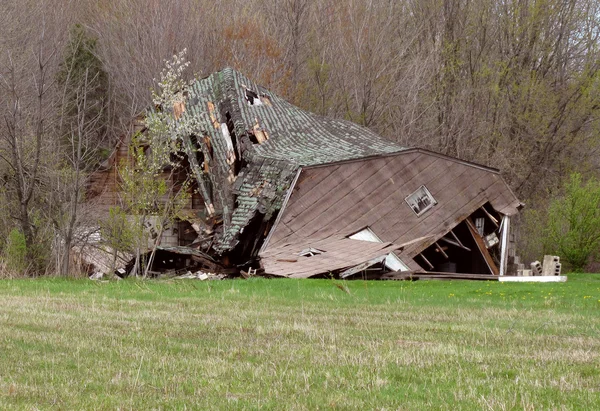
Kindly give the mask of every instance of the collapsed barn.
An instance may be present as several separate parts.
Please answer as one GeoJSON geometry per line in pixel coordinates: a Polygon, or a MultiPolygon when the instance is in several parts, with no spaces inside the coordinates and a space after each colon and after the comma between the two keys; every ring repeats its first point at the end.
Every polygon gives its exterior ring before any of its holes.
{"type": "MultiPolygon", "coordinates": [[[[231,272],[252,269],[266,275],[301,278],[327,276],[376,278],[386,273],[423,271],[494,275],[504,275],[510,271],[509,260],[515,253],[510,233],[510,220],[522,205],[496,170],[418,148],[405,148],[382,138],[366,128],[347,121],[320,116],[298,108],[234,70],[228,68],[195,82],[184,101],[174,108],[178,116],[193,116],[201,126],[194,135],[183,136],[182,146],[185,156],[185,175],[172,175],[171,185],[191,174],[193,183],[185,220],[178,221],[163,234],[152,272],[194,269],[231,272]]],[[[124,138],[104,169],[95,173],[90,180],[88,198],[101,210],[120,204],[117,166],[127,155],[130,138],[124,138]]]]}

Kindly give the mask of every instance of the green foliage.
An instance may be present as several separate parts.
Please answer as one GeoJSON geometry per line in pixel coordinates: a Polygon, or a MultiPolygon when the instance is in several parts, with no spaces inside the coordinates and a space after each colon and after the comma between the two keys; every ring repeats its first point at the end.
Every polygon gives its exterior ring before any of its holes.
{"type": "Polygon", "coordinates": [[[177,216],[180,209],[189,198],[186,192],[188,186],[187,182],[175,189],[169,181],[172,178],[174,171],[180,167],[178,161],[171,158],[179,151],[179,144],[173,141],[157,139],[151,135],[147,135],[151,140],[150,145],[140,139],[135,139],[130,146],[129,153],[130,161],[124,161],[119,168],[119,173],[123,195],[128,212],[135,215],[154,215],[173,214],[177,216]]]}
{"type": "Polygon", "coordinates": [[[4,251],[4,260],[7,270],[19,274],[24,273],[28,267],[27,258],[27,248],[24,234],[16,228],[11,230],[8,236],[4,251]]]}
{"type": "Polygon", "coordinates": [[[162,145],[154,144],[149,148],[138,141],[133,141],[129,150],[129,155],[132,161],[121,164],[119,172],[122,181],[121,185],[128,210],[133,214],[145,214],[158,212],[159,207],[158,200],[167,194],[167,186],[164,178],[160,178],[162,169],[170,163],[167,156],[168,150],[162,145]]]}
{"type": "Polygon", "coordinates": [[[89,95],[92,99],[102,101],[105,97],[108,86],[108,77],[97,54],[97,38],[90,35],[84,27],[79,24],[75,24],[71,29],[69,35],[69,40],[66,48],[64,57],[57,74],[57,79],[60,85],[67,87],[67,92],[73,92],[87,80],[89,95]]]}
{"type": "Polygon", "coordinates": [[[575,271],[582,271],[591,260],[598,257],[600,246],[600,181],[592,177],[584,182],[580,174],[574,173],[564,185],[564,195],[551,201],[548,210],[546,223],[543,234],[543,244],[545,253],[558,255],[575,271]]]}
{"type": "Polygon", "coordinates": [[[112,252],[112,258],[109,275],[114,274],[117,257],[121,253],[129,253],[133,252],[136,243],[136,239],[140,237],[141,233],[139,227],[132,223],[125,212],[121,207],[118,206],[109,208],[109,217],[100,222],[100,230],[102,239],[105,246],[109,248],[108,251],[112,252]]]}
{"type": "Polygon", "coordinates": [[[189,63],[184,58],[185,50],[166,62],[166,68],[161,72],[157,90],[152,91],[153,102],[156,109],[147,113],[145,119],[146,131],[133,137],[129,150],[129,158],[121,164],[119,170],[122,192],[128,212],[132,217],[134,226],[136,258],[135,271],[141,270],[140,254],[149,246],[150,236],[148,228],[153,228],[156,234],[152,238],[155,251],[165,227],[177,218],[183,219],[182,212],[190,199],[188,180],[180,184],[175,181],[176,172],[181,166],[181,137],[191,135],[198,127],[198,120],[194,116],[178,115],[174,112],[174,107],[184,100],[184,93],[187,87],[182,75],[189,63]]]}
{"type": "Polygon", "coordinates": [[[135,236],[134,229],[129,221],[125,212],[118,206],[114,207],[111,207],[109,211],[109,217],[100,223],[101,236],[105,244],[112,248],[114,250],[122,252],[129,252],[132,250],[135,236]]]}
{"type": "Polygon", "coordinates": [[[124,161],[118,169],[121,182],[121,192],[126,208],[127,213],[131,216],[131,224],[132,244],[136,254],[137,262],[135,266],[136,275],[142,270],[140,256],[147,248],[150,237],[147,227],[152,216],[162,215],[165,209],[163,200],[168,201],[168,190],[165,178],[161,173],[169,151],[165,151],[165,144],[152,144],[151,148],[141,142],[139,138],[134,138],[129,149],[129,155],[130,161],[124,161]]]}

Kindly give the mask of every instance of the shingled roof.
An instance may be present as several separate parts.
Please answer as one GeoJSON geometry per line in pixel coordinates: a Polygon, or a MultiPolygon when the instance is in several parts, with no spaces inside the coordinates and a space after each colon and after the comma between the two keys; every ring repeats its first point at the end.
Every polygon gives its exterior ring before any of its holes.
{"type": "Polygon", "coordinates": [[[222,253],[234,248],[240,233],[258,211],[269,217],[280,208],[286,193],[299,167],[399,152],[404,148],[382,138],[370,130],[348,121],[320,116],[295,106],[231,68],[226,68],[194,83],[190,88],[184,116],[193,116],[201,123],[197,135],[209,138],[211,149],[201,148],[210,159],[209,176],[216,210],[223,215],[223,231],[213,245],[215,251],[222,253]],[[231,173],[234,168],[231,158],[232,153],[241,166],[236,176],[231,173]],[[227,184],[228,176],[236,179],[227,184]]]}
{"type": "Polygon", "coordinates": [[[207,131],[214,132],[207,110],[207,104],[210,100],[219,110],[222,115],[224,110],[229,109],[235,129],[235,133],[240,136],[253,129],[258,120],[260,128],[268,132],[269,138],[265,143],[255,146],[255,153],[264,157],[296,162],[300,165],[312,165],[399,151],[403,148],[382,138],[370,130],[348,121],[321,116],[301,109],[295,106],[231,68],[226,68],[194,83],[192,87],[192,111],[206,122],[207,131]],[[257,104],[249,104],[247,96],[248,90],[258,96],[257,104]]]}

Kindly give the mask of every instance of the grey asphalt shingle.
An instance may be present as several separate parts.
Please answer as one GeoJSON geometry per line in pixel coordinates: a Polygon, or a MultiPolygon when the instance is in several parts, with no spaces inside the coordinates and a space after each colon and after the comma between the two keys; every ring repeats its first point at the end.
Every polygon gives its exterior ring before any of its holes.
{"type": "Polygon", "coordinates": [[[382,138],[370,130],[347,121],[320,116],[298,108],[265,88],[260,86],[233,69],[226,68],[194,83],[190,89],[185,116],[192,116],[200,120],[201,128],[197,134],[209,136],[213,146],[213,156],[210,168],[215,207],[225,213],[223,233],[212,246],[217,252],[222,253],[235,248],[241,229],[246,226],[258,211],[269,216],[278,211],[299,167],[320,164],[397,152],[404,148],[382,138]],[[226,122],[226,113],[230,114],[234,134],[246,165],[240,172],[234,184],[225,183],[228,173],[226,142],[220,129],[215,128],[208,112],[209,101],[215,105],[217,119],[221,124],[226,122]],[[270,138],[261,144],[251,144],[250,139],[253,128],[257,122],[270,138]],[[258,105],[250,105],[245,97],[248,89],[271,102],[258,105]]]}

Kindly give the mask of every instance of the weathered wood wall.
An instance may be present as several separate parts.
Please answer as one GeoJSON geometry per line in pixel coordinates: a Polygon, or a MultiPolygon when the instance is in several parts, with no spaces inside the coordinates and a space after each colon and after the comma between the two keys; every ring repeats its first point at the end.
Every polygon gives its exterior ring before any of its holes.
{"type": "Polygon", "coordinates": [[[107,214],[110,208],[117,205],[121,205],[120,196],[120,179],[118,173],[118,166],[128,159],[128,141],[120,143],[115,151],[108,160],[108,168],[105,170],[100,170],[91,174],[88,183],[88,187],[86,193],[86,197],[87,201],[91,201],[99,214],[107,214]]]}
{"type": "MultiPolygon", "coordinates": [[[[121,195],[121,182],[118,169],[123,163],[130,160],[129,153],[129,140],[121,142],[108,161],[108,168],[104,170],[100,170],[91,174],[88,182],[88,186],[86,191],[87,201],[93,203],[99,215],[108,214],[110,208],[118,205],[124,207],[121,195]]],[[[159,178],[166,180],[168,185],[173,185],[177,191],[186,179],[188,173],[187,169],[176,172],[172,177],[170,172],[163,172],[159,178]]],[[[185,210],[196,210],[203,207],[203,203],[194,185],[190,187],[190,194],[189,203],[185,210]]],[[[167,202],[169,194],[162,197],[163,202],[167,202]]]]}
{"type": "Polygon", "coordinates": [[[497,172],[422,150],[416,149],[394,155],[307,168],[303,169],[291,196],[263,251],[292,243],[304,244],[335,235],[350,235],[368,226],[384,241],[402,244],[421,237],[427,237],[424,241],[412,245],[410,257],[443,235],[482,205],[488,202],[498,211],[505,214],[515,214],[520,203],[497,172]],[[424,184],[439,203],[419,217],[413,212],[404,199],[418,188],[424,184]]]}

